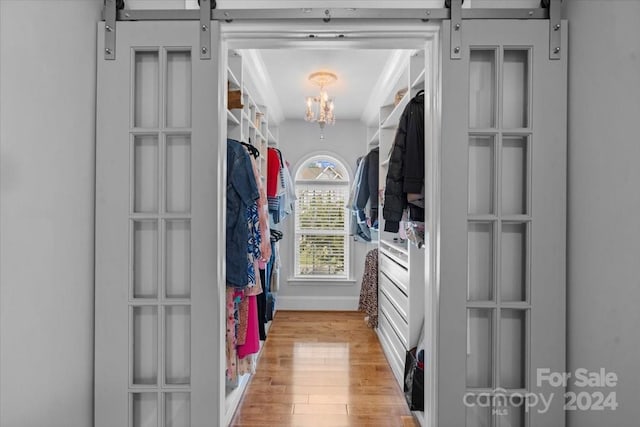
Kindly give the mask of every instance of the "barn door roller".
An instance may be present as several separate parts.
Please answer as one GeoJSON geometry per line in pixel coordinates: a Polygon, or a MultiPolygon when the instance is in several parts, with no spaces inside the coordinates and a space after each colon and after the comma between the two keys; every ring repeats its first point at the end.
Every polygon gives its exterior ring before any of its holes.
{"type": "Polygon", "coordinates": [[[450,40],[451,40],[450,47],[450,59],[461,59],[461,44],[462,39],[461,35],[462,31],[462,5],[464,0],[448,0],[444,2],[446,7],[450,7],[451,11],[450,40]]]}
{"type": "MultiPolygon", "coordinates": [[[[120,20],[141,20],[135,17],[132,19],[132,14],[130,11],[119,17],[117,12],[125,8],[125,0],[104,0],[104,5],[103,16],[105,23],[105,43],[104,56],[105,60],[115,60],[116,56],[116,22],[120,17],[120,20]]],[[[211,59],[211,32],[210,28],[211,12],[216,6],[216,0],[197,0],[200,7],[199,17],[200,21],[200,59],[211,59]]]]}
{"type": "MultiPolygon", "coordinates": [[[[560,47],[561,43],[561,34],[560,30],[561,24],[561,4],[562,0],[541,0],[541,7],[544,9],[549,9],[549,58],[553,60],[560,59],[561,57],[560,47]]],[[[445,0],[445,7],[451,9],[450,18],[451,22],[450,31],[450,38],[451,42],[450,49],[450,59],[460,59],[461,55],[463,14],[462,5],[465,0],[445,0]]],[[[533,16],[533,11],[529,11],[529,15],[533,16]]],[[[490,17],[485,18],[490,20],[490,17]]]]}
{"type": "Polygon", "coordinates": [[[216,4],[215,0],[212,1],[208,0],[199,0],[198,2],[200,6],[200,59],[204,59],[206,60],[211,59],[211,36],[210,27],[211,9],[214,9],[216,4]]]}
{"type": "Polygon", "coordinates": [[[117,13],[116,10],[119,6],[120,10],[124,7],[124,0],[105,0],[104,7],[105,33],[105,46],[104,50],[105,60],[115,60],[115,52],[116,48],[115,44],[116,40],[116,17],[117,13]]]}
{"type": "Polygon", "coordinates": [[[561,58],[560,45],[561,47],[561,33],[560,29],[561,25],[561,0],[543,0],[542,5],[545,7],[549,8],[549,40],[550,44],[549,49],[550,49],[549,58],[553,60],[557,60],[561,58]]]}

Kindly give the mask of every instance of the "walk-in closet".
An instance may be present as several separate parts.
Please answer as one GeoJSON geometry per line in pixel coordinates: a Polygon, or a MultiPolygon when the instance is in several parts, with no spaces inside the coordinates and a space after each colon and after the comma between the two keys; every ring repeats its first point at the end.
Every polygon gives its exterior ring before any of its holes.
{"type": "MultiPolygon", "coordinates": [[[[391,377],[396,397],[411,386],[409,419],[421,426],[516,427],[563,424],[562,401],[552,401],[544,411],[531,410],[525,397],[557,392],[551,384],[536,382],[537,370],[564,371],[564,295],[565,197],[566,147],[562,138],[566,98],[556,96],[566,75],[566,58],[550,47],[550,29],[558,46],[566,44],[565,27],[550,28],[546,9],[503,13],[495,22],[469,13],[463,22],[460,1],[451,10],[433,11],[433,18],[417,19],[405,10],[396,11],[386,20],[380,11],[344,9],[334,21],[329,10],[317,21],[310,20],[313,9],[252,15],[250,11],[184,11],[174,20],[159,19],[166,12],[122,13],[109,14],[99,28],[96,173],[96,426],[228,426],[254,378],[277,385],[279,379],[258,370],[281,312],[288,321],[309,324],[297,312],[354,311],[385,358],[375,367],[391,377]]],[[[343,347],[324,346],[328,359],[364,348],[360,342],[343,347]]],[[[314,351],[298,346],[300,356],[314,351]]],[[[342,326],[333,335],[349,335],[342,326]]],[[[281,362],[292,363],[288,353],[281,362]]]]}
{"type": "MultiPolygon", "coordinates": [[[[270,240],[267,257],[257,254],[265,265],[250,270],[250,289],[262,280],[263,292],[256,297],[267,309],[248,305],[259,314],[260,343],[250,355],[245,352],[247,321],[233,321],[244,315],[238,306],[249,303],[231,284],[228,289],[239,297],[234,308],[231,295],[227,302],[227,361],[226,382],[227,422],[231,419],[246,386],[260,361],[260,349],[267,339],[270,324],[276,310],[362,310],[362,321],[376,332],[399,389],[403,388],[406,352],[414,348],[423,357],[425,243],[424,226],[424,192],[425,88],[430,95],[431,86],[424,82],[433,79],[431,54],[423,49],[371,49],[318,48],[309,42],[307,48],[235,49],[228,53],[227,133],[230,145],[245,144],[245,157],[255,157],[256,194],[266,191],[268,202],[258,200],[257,205],[269,218],[260,224],[269,228],[261,235],[270,240]],[[411,217],[402,214],[408,208],[402,188],[405,177],[412,177],[416,199],[411,217]],[[386,191],[388,170],[393,161],[391,183],[398,191],[386,191]],[[397,200],[394,210],[383,206],[384,195],[397,200]],[[393,156],[395,137],[402,140],[397,153],[393,156]]],[[[229,237],[232,197],[236,197],[233,163],[228,163],[227,242],[229,237]]],[[[234,256],[227,263],[227,271],[239,271],[233,264],[234,256]]],[[[234,248],[228,242],[227,257],[234,248]]]]}

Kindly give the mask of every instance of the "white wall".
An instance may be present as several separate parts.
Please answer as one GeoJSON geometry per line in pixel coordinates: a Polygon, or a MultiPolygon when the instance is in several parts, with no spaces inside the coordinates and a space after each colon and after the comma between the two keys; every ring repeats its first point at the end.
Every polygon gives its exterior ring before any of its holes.
{"type": "Polygon", "coordinates": [[[95,70],[96,23],[103,1],[1,0],[0,5],[0,157],[1,161],[0,244],[0,425],[4,427],[85,427],[92,425],[93,377],[93,229],[95,70]]]}
{"type": "MultiPolygon", "coordinates": [[[[319,284],[304,282],[288,281],[293,277],[294,233],[294,219],[291,214],[283,223],[285,227],[278,227],[285,232],[285,237],[281,243],[281,255],[282,267],[280,277],[280,291],[278,292],[277,307],[292,309],[300,308],[333,309],[356,309],[358,300],[366,253],[375,246],[363,243],[351,243],[353,254],[351,261],[353,281],[328,284],[319,284]]],[[[287,120],[280,125],[280,147],[286,160],[291,163],[291,172],[295,180],[295,170],[302,160],[314,153],[332,154],[346,163],[352,179],[355,172],[357,158],[366,154],[366,127],[358,120],[337,120],[335,125],[326,127],[324,142],[319,139],[320,131],[318,125],[299,120],[287,120]]]]}
{"type": "MultiPolygon", "coordinates": [[[[569,20],[569,101],[568,306],[568,369],[586,368],[593,371],[602,368],[618,373],[619,383],[615,390],[620,406],[615,412],[579,411],[568,413],[568,427],[636,426],[640,417],[640,364],[640,311],[637,306],[640,301],[640,139],[637,132],[640,111],[640,2],[623,0],[568,0],[566,6],[566,15],[569,20]]],[[[571,387],[576,392],[594,390],[571,387]]]]}

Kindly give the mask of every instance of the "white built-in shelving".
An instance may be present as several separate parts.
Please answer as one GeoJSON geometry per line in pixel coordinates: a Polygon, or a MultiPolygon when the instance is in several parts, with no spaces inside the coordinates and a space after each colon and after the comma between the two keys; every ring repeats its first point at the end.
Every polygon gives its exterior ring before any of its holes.
{"type": "MultiPolygon", "coordinates": [[[[241,91],[242,108],[227,109],[227,134],[229,138],[246,143],[250,143],[259,150],[258,165],[261,180],[266,183],[267,163],[267,147],[278,147],[278,128],[273,124],[269,122],[268,108],[258,102],[250,90],[246,80],[249,73],[246,72],[246,63],[239,52],[230,51],[228,60],[227,75],[229,90],[237,90],[241,91]]],[[[225,415],[226,422],[230,423],[234,413],[250,380],[250,374],[238,376],[237,381],[226,384],[225,415]]],[[[266,324],[267,331],[271,324],[266,324]]],[[[261,352],[254,356],[259,358],[261,352]]]]}
{"type": "MultiPolygon", "coordinates": [[[[378,279],[379,293],[378,297],[379,315],[379,322],[377,331],[382,347],[393,372],[402,388],[404,380],[404,368],[406,351],[419,344],[425,316],[424,297],[425,287],[424,283],[425,259],[424,250],[401,239],[399,233],[384,232],[383,206],[379,205],[379,274],[378,279]]],[[[425,71],[425,60],[424,51],[408,53],[406,66],[400,75],[395,86],[390,89],[386,102],[380,108],[378,126],[369,132],[372,136],[367,142],[368,149],[378,145],[380,149],[379,180],[379,190],[384,193],[391,151],[402,114],[412,98],[424,87],[425,71]],[[404,91],[404,95],[398,100],[398,91],[404,91]]],[[[416,413],[417,420],[425,420],[421,413],[416,413]]]]}

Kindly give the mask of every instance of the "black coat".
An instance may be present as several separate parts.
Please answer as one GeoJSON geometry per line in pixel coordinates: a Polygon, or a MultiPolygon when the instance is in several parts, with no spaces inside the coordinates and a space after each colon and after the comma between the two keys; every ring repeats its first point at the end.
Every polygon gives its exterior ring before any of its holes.
{"type": "Polygon", "coordinates": [[[424,92],[420,91],[409,103],[402,113],[392,148],[386,180],[384,199],[383,216],[385,220],[385,231],[397,233],[403,212],[407,205],[406,193],[421,193],[424,183],[424,92]]]}

